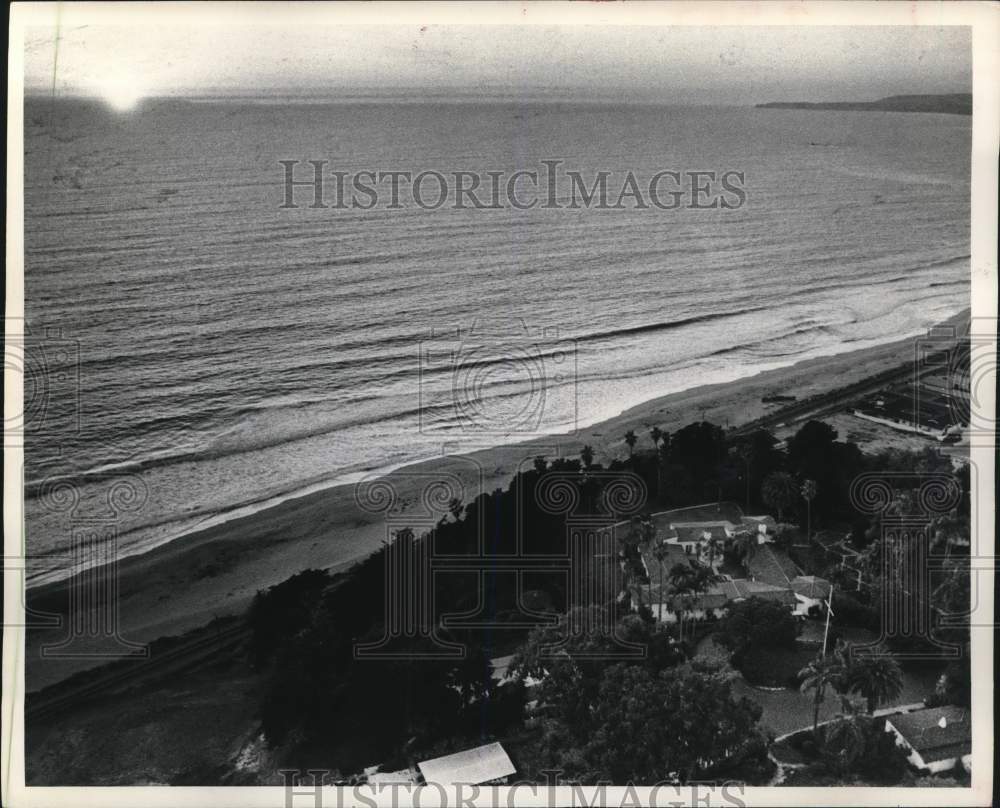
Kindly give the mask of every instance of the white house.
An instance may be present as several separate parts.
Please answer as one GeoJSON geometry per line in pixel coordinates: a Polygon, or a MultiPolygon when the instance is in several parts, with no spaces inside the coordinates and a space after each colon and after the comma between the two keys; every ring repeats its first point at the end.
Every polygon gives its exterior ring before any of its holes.
{"type": "Polygon", "coordinates": [[[493,743],[419,763],[418,767],[425,783],[435,783],[445,786],[456,785],[501,784],[506,783],[509,776],[516,773],[516,769],[500,743],[493,743]]]}
{"type": "Polygon", "coordinates": [[[933,774],[952,769],[960,763],[968,770],[971,762],[971,722],[969,710],[955,706],[934,707],[886,717],[885,731],[895,734],[897,745],[907,753],[909,762],[917,768],[933,774]]]}

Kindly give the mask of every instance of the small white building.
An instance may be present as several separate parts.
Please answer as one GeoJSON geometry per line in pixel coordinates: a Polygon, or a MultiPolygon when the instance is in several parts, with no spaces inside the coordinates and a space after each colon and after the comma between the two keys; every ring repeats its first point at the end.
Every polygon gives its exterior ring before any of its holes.
{"type": "Polygon", "coordinates": [[[375,785],[410,784],[416,784],[418,781],[418,773],[411,769],[404,769],[391,772],[381,772],[377,771],[377,767],[369,767],[365,772],[368,784],[375,785]]]}
{"type": "Polygon", "coordinates": [[[825,608],[825,602],[829,599],[832,588],[830,582],[820,577],[809,575],[794,576],[790,583],[798,603],[795,609],[795,613],[801,615],[807,615],[812,607],[825,608]]]}
{"type": "Polygon", "coordinates": [[[741,521],[744,527],[751,531],[756,533],[758,544],[762,544],[774,541],[777,529],[777,525],[775,519],[767,514],[762,516],[744,516],[741,521]]]}
{"type": "Polygon", "coordinates": [[[919,769],[932,773],[948,771],[961,763],[967,770],[971,763],[971,719],[969,710],[954,705],[916,710],[908,713],[886,717],[885,731],[895,734],[896,744],[906,752],[910,763],[919,769]]]}
{"type": "Polygon", "coordinates": [[[443,786],[458,785],[501,784],[506,783],[509,776],[516,773],[516,769],[500,743],[493,743],[419,763],[418,767],[425,783],[436,783],[443,786]]]}

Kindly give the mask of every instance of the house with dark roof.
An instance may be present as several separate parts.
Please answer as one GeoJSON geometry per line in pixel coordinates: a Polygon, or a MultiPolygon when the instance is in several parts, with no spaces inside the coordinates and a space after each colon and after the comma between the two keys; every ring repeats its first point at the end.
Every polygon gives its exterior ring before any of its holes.
{"type": "Polygon", "coordinates": [[[731,582],[739,593],[739,599],[748,599],[754,597],[776,602],[783,604],[794,610],[798,602],[794,592],[787,587],[777,586],[757,581],[738,579],[731,582]]]}
{"type": "Polygon", "coordinates": [[[812,607],[821,607],[829,597],[832,588],[830,582],[818,577],[804,575],[791,558],[781,550],[769,545],[762,545],[747,561],[747,568],[751,580],[791,591],[796,603],[794,612],[799,615],[806,615],[812,607]]]}
{"type": "Polygon", "coordinates": [[[884,730],[895,735],[897,745],[907,753],[909,762],[917,768],[932,773],[947,771],[960,764],[968,769],[971,762],[971,716],[969,710],[954,705],[923,709],[887,717],[884,730]]]}

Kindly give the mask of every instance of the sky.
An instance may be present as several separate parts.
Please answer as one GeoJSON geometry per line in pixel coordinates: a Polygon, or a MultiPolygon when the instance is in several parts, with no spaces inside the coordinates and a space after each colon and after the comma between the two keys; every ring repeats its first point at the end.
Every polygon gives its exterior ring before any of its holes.
{"type": "Polygon", "coordinates": [[[163,95],[266,95],[272,93],[335,96],[365,89],[378,93],[418,90],[441,94],[587,98],[698,104],[750,104],[778,100],[871,100],[892,94],[971,92],[971,33],[967,27],[686,27],[547,25],[534,26],[285,24],[275,23],[178,25],[72,25],[28,28],[25,44],[25,86],[27,91],[127,99],[163,95]]]}

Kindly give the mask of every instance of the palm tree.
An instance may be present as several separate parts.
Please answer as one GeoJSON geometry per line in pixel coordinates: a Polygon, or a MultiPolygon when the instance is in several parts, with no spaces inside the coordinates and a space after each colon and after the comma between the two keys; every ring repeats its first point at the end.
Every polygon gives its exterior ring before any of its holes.
{"type": "Polygon", "coordinates": [[[867,728],[861,715],[862,705],[845,696],[841,696],[841,710],[836,720],[825,727],[823,742],[823,751],[828,763],[837,771],[846,773],[852,769],[859,758],[865,754],[867,728]]]}
{"type": "Polygon", "coordinates": [[[749,562],[756,553],[758,546],[758,540],[757,535],[753,532],[748,530],[740,533],[737,537],[735,543],[736,554],[742,563],[745,569],[748,569],[749,562]]]}
{"type": "Polygon", "coordinates": [[[891,701],[899,697],[903,688],[902,671],[897,661],[882,648],[877,648],[870,653],[850,655],[846,675],[847,691],[857,693],[866,699],[869,714],[873,713],[879,704],[891,701]]]}
{"type": "Polygon", "coordinates": [[[751,465],[753,457],[753,444],[749,441],[740,444],[737,449],[737,455],[740,457],[744,464],[746,495],[746,507],[749,512],[750,507],[751,465]]]}
{"type": "Polygon", "coordinates": [[[814,690],[814,716],[813,729],[814,735],[818,729],[820,704],[824,701],[828,685],[835,687],[841,684],[844,674],[844,665],[839,653],[835,653],[828,657],[818,656],[798,673],[803,680],[801,686],[801,692],[805,693],[810,690],[814,690]]]}
{"type": "Polygon", "coordinates": [[[801,495],[806,500],[807,510],[807,530],[806,535],[807,543],[811,538],[811,503],[817,493],[817,486],[816,482],[810,479],[806,479],[801,489],[801,495]]]}
{"type": "Polygon", "coordinates": [[[589,468],[592,464],[594,456],[594,452],[592,447],[588,445],[584,445],[580,452],[580,456],[586,469],[589,468]]]}
{"type": "Polygon", "coordinates": [[[691,604],[693,597],[698,594],[706,591],[708,587],[720,580],[719,576],[712,570],[701,565],[677,563],[671,569],[669,573],[669,579],[674,593],[682,596],[684,602],[682,608],[679,619],[679,638],[683,641],[683,613],[691,604]]]}
{"type": "Polygon", "coordinates": [[[631,459],[633,455],[633,450],[636,443],[637,439],[636,435],[634,431],[630,429],[625,433],[624,440],[628,447],[629,451],[629,458],[631,459]]]}
{"type": "Polygon", "coordinates": [[[668,555],[668,549],[665,542],[662,542],[653,548],[653,554],[656,558],[658,562],[658,578],[660,605],[660,620],[664,619],[663,611],[664,607],[663,572],[663,561],[668,555]]]}
{"type": "MultiPolygon", "coordinates": [[[[685,594],[689,592],[693,582],[693,569],[688,563],[676,563],[671,568],[668,574],[668,578],[671,585],[672,594],[685,594]]],[[[679,627],[679,639],[683,640],[683,622],[686,603],[683,603],[678,615],[679,627]]]]}
{"type": "Polygon", "coordinates": [[[773,472],[762,481],[761,492],[764,502],[777,510],[778,520],[782,522],[784,509],[791,506],[794,502],[798,492],[794,478],[786,472],[773,472]]]}
{"type": "Polygon", "coordinates": [[[662,460],[660,454],[660,442],[664,435],[663,431],[658,426],[654,426],[650,431],[650,435],[654,443],[654,458],[656,466],[656,497],[660,497],[661,483],[661,466],[662,460]]]}
{"type": "Polygon", "coordinates": [[[650,434],[653,440],[654,444],[654,448],[658,451],[659,447],[659,443],[661,438],[663,434],[661,430],[658,426],[654,426],[650,431],[650,434]]]}

